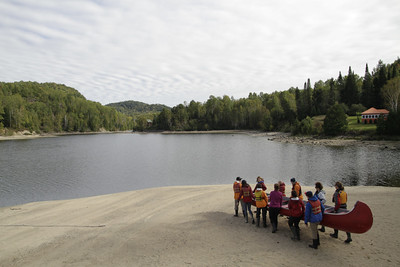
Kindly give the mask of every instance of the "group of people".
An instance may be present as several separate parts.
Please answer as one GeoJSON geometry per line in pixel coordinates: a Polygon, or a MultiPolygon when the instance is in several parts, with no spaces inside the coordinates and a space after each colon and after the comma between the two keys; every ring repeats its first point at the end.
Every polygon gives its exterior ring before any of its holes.
{"type": "MultiPolygon", "coordinates": [[[[285,183],[280,181],[274,185],[274,190],[269,193],[269,197],[266,192],[267,188],[264,182],[264,179],[259,176],[256,180],[254,191],[244,178],[237,177],[233,185],[234,197],[235,201],[234,208],[235,212],[234,216],[238,217],[240,203],[246,224],[249,222],[249,217],[251,217],[252,224],[256,224],[260,228],[261,215],[263,220],[263,227],[267,227],[267,210],[269,210],[269,217],[272,227],[272,233],[276,233],[278,229],[278,218],[284,197],[286,196],[285,191],[285,183]],[[254,203],[256,207],[256,221],[254,218],[253,213],[251,208],[254,203]]],[[[305,194],[308,200],[304,205],[301,186],[295,178],[291,178],[290,181],[292,185],[290,197],[288,204],[289,213],[290,213],[288,224],[292,233],[292,240],[300,240],[300,228],[299,226],[300,220],[304,218],[305,225],[310,226],[313,242],[309,247],[317,249],[320,244],[319,234],[318,231],[325,232],[325,227],[323,226],[318,230],[318,226],[322,220],[326,201],[325,192],[320,182],[315,182],[315,192],[307,191],[305,194]]],[[[341,208],[347,209],[347,194],[344,190],[343,186],[340,182],[336,182],[335,187],[335,191],[332,200],[335,205],[335,213],[341,208]]],[[[334,233],[330,234],[331,237],[338,238],[338,230],[334,228],[334,233]]],[[[346,233],[347,235],[346,244],[352,241],[350,233],[346,233]]]]}

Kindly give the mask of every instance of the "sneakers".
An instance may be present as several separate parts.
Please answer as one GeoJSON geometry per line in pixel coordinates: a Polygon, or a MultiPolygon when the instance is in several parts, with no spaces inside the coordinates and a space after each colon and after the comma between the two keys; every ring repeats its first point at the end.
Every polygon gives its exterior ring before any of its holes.
{"type": "Polygon", "coordinates": [[[330,234],[330,236],[334,238],[338,238],[338,235],[334,234],[330,234]]]}

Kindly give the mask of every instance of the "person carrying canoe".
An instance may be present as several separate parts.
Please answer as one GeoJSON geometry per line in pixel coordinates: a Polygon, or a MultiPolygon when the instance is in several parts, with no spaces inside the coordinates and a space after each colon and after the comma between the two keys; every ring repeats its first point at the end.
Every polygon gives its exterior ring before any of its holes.
{"type": "Polygon", "coordinates": [[[274,184],[274,191],[271,191],[270,194],[269,214],[269,215],[272,226],[272,233],[276,233],[278,224],[278,217],[280,210],[282,206],[282,194],[279,190],[279,186],[276,182],[276,184],[274,184]]]}
{"type": "Polygon", "coordinates": [[[267,227],[266,217],[267,211],[268,201],[268,197],[266,193],[264,191],[261,184],[257,184],[256,186],[254,195],[255,195],[256,206],[257,208],[256,213],[256,217],[257,221],[256,222],[256,226],[259,227],[260,225],[260,212],[262,212],[263,224],[263,228],[267,227]]]}
{"type": "Polygon", "coordinates": [[[302,200],[303,200],[302,190],[300,185],[296,180],[295,178],[291,178],[291,180],[290,180],[292,184],[292,191],[296,191],[298,197],[302,200]]]}
{"type": "Polygon", "coordinates": [[[255,224],[255,222],[252,211],[251,210],[252,202],[254,198],[254,195],[250,185],[245,181],[247,180],[242,180],[242,187],[240,191],[239,198],[240,200],[243,195],[243,203],[244,205],[242,206],[243,210],[243,213],[245,218],[245,222],[248,223],[248,213],[250,213],[252,220],[252,224],[255,224]]]}
{"type": "MultiPolygon", "coordinates": [[[[256,178],[257,185],[256,183],[256,186],[259,184],[260,184],[263,191],[267,190],[267,188],[264,182],[264,179],[259,176],[256,178]]],[[[256,190],[256,187],[255,187],[253,191],[254,194],[256,190]]]]}
{"type": "Polygon", "coordinates": [[[239,177],[238,176],[233,184],[234,198],[235,202],[234,203],[235,217],[238,217],[239,202],[241,205],[243,211],[243,200],[239,198],[241,187],[242,187],[241,182],[242,179],[239,177]]]}
{"type": "Polygon", "coordinates": [[[288,222],[288,224],[293,234],[291,239],[295,241],[296,240],[300,240],[300,232],[299,223],[300,221],[303,217],[305,210],[305,206],[302,200],[300,200],[297,196],[296,190],[291,192],[291,197],[289,201],[288,207],[290,214],[288,222]]]}
{"type": "MultiPolygon", "coordinates": [[[[344,190],[344,188],[341,182],[336,182],[335,184],[335,188],[336,190],[333,196],[332,200],[335,204],[335,212],[339,212],[338,211],[340,208],[347,209],[347,194],[344,190]]],[[[348,243],[352,242],[351,234],[350,232],[346,232],[347,236],[347,239],[343,242],[348,243]]],[[[338,238],[338,232],[340,232],[336,229],[334,229],[334,233],[329,235],[334,238],[338,238]]]]}
{"type": "MultiPolygon", "coordinates": [[[[316,190],[314,194],[321,202],[321,203],[325,205],[326,201],[325,192],[321,183],[320,182],[316,182],[315,184],[315,188],[316,190]]],[[[322,232],[325,232],[325,227],[322,225],[320,229],[318,229],[322,232]]]]}
{"type": "Polygon", "coordinates": [[[317,249],[320,244],[318,230],[318,224],[322,221],[323,215],[325,209],[323,204],[320,201],[311,191],[307,191],[306,196],[308,197],[308,201],[306,205],[304,220],[305,223],[308,227],[308,222],[310,222],[310,227],[312,235],[313,240],[313,244],[308,246],[315,249],[317,249]]]}

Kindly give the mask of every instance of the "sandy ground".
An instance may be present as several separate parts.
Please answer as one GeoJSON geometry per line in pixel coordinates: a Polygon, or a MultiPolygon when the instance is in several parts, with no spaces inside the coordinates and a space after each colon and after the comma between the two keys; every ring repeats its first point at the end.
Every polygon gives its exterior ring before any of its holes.
{"type": "MultiPolygon", "coordinates": [[[[327,227],[327,232],[321,234],[321,245],[317,251],[308,247],[311,242],[311,231],[301,222],[302,241],[291,241],[286,217],[279,217],[278,232],[273,234],[270,228],[258,228],[254,225],[244,223],[243,217],[233,217],[233,194],[231,185],[218,185],[216,186],[193,186],[157,188],[79,199],[31,203],[18,206],[0,208],[0,266],[252,266],[256,265],[275,266],[400,266],[399,248],[400,244],[398,223],[400,219],[400,188],[368,187],[347,187],[350,208],[358,199],[368,204],[374,214],[374,224],[369,232],[362,234],[353,234],[353,242],[349,244],[344,243],[346,236],[344,232],[339,232],[339,239],[333,239],[328,235],[333,231],[327,227]]],[[[326,188],[328,197],[332,195],[334,188],[326,188]]],[[[303,191],[312,188],[304,186],[303,191]]],[[[269,190],[273,185],[267,185],[269,190]]]]}

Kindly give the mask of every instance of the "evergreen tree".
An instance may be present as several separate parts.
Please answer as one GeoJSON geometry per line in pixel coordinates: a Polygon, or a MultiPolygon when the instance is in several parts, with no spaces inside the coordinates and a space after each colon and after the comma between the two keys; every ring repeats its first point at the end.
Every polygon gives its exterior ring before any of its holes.
{"type": "Polygon", "coordinates": [[[340,98],[339,96],[339,102],[343,102],[345,101],[344,98],[345,100],[344,91],[344,87],[345,85],[344,80],[340,71],[339,74],[336,84],[337,84],[337,90],[339,94],[340,98]]]}
{"type": "Polygon", "coordinates": [[[335,82],[333,78],[332,78],[328,81],[329,87],[328,105],[328,106],[332,106],[337,102],[337,98],[336,87],[335,82]]]}
{"type": "Polygon", "coordinates": [[[336,104],[330,108],[324,120],[323,129],[325,134],[327,135],[331,135],[333,136],[345,133],[348,127],[347,116],[341,105],[337,104],[336,104]]]}
{"type": "Polygon", "coordinates": [[[365,73],[363,80],[362,87],[361,99],[361,103],[366,107],[369,108],[373,106],[373,95],[374,97],[373,86],[372,77],[370,73],[369,74],[368,64],[366,64],[365,73]]]}
{"type": "Polygon", "coordinates": [[[342,94],[342,102],[344,103],[349,107],[353,104],[358,104],[359,102],[359,95],[357,86],[356,79],[354,72],[351,69],[351,67],[349,67],[348,75],[347,76],[344,84],[344,88],[342,94]]]}
{"type": "Polygon", "coordinates": [[[385,65],[381,60],[380,60],[374,72],[373,85],[373,101],[372,105],[376,108],[383,108],[384,105],[383,100],[381,95],[381,91],[384,85],[386,84],[387,80],[387,69],[385,65]]]}

